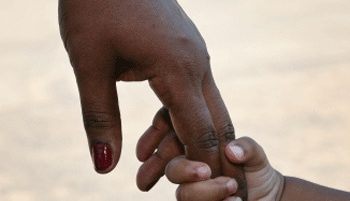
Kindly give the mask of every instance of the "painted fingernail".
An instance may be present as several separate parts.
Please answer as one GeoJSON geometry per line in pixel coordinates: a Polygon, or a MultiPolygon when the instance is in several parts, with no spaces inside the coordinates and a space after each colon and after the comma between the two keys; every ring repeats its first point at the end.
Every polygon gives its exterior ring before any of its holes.
{"type": "Polygon", "coordinates": [[[206,178],[210,177],[211,172],[209,167],[207,166],[201,166],[196,169],[197,175],[201,178],[206,178]]]}
{"type": "Polygon", "coordinates": [[[237,189],[238,185],[236,181],[234,179],[230,179],[226,184],[226,187],[229,193],[235,193],[237,189]]]}
{"type": "Polygon", "coordinates": [[[112,164],[112,150],[109,144],[103,143],[97,143],[93,145],[92,150],[92,157],[94,161],[95,168],[97,172],[102,172],[108,169],[112,164]]]}
{"type": "Polygon", "coordinates": [[[235,158],[239,160],[243,160],[244,156],[244,151],[242,147],[238,145],[234,144],[230,143],[232,144],[229,144],[229,148],[231,152],[235,157],[235,158]]]}

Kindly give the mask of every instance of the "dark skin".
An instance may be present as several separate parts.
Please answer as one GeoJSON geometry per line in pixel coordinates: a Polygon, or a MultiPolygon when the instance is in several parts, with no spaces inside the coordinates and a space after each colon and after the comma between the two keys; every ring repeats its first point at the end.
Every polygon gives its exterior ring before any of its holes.
{"type": "MultiPolygon", "coordinates": [[[[189,159],[204,162],[210,166],[213,177],[224,175],[237,178],[240,187],[239,192],[240,196],[245,198],[246,194],[244,177],[240,167],[230,165],[225,157],[221,157],[226,144],[235,137],[231,120],[212,76],[208,54],[205,42],[195,26],[175,0],[152,0],[148,1],[134,0],[107,0],[102,2],[95,0],[59,0],[59,14],[61,35],[72,64],[79,89],[82,108],[82,112],[90,149],[94,162],[96,171],[100,173],[110,172],[117,164],[120,156],[122,139],[121,130],[121,124],[116,86],[117,81],[147,81],[164,106],[159,115],[155,117],[154,124],[149,128],[148,133],[158,133],[160,137],[153,138],[160,143],[154,143],[154,148],[158,148],[167,154],[149,153],[145,155],[139,154],[139,159],[152,162],[143,165],[138,176],[138,185],[141,190],[149,190],[164,173],[164,168],[169,161],[184,150],[180,147],[184,145],[186,155],[189,159]],[[173,128],[173,136],[166,137],[161,133],[166,133],[173,128]],[[170,123],[160,124],[165,116],[170,123]]],[[[146,149],[140,145],[139,151],[146,149]]]]}

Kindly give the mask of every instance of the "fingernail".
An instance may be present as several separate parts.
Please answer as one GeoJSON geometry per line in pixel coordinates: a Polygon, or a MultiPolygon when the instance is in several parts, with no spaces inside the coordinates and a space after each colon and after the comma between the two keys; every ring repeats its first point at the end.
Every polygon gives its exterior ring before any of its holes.
{"type": "Polygon", "coordinates": [[[92,150],[92,157],[94,161],[95,168],[97,172],[102,172],[108,169],[112,164],[112,150],[109,144],[103,143],[97,143],[93,145],[92,150]]]}
{"type": "Polygon", "coordinates": [[[226,187],[229,193],[235,193],[237,189],[238,184],[237,183],[234,179],[230,179],[226,184],[226,187]]]}
{"type": "Polygon", "coordinates": [[[202,166],[200,168],[199,166],[196,170],[197,174],[200,178],[206,178],[210,177],[210,168],[207,166],[202,166]]]}
{"type": "Polygon", "coordinates": [[[239,197],[232,196],[232,197],[227,198],[223,201],[241,201],[243,200],[239,197]]]}
{"type": "Polygon", "coordinates": [[[235,197],[232,201],[241,201],[243,200],[239,197],[235,197]]]}
{"type": "Polygon", "coordinates": [[[228,200],[231,201],[241,201],[243,200],[239,197],[232,197],[228,200]]]}
{"type": "Polygon", "coordinates": [[[241,198],[233,196],[231,197],[229,197],[224,200],[225,201],[242,201],[241,198]]]}
{"type": "Polygon", "coordinates": [[[229,144],[229,148],[231,152],[235,157],[235,158],[239,160],[243,160],[244,156],[244,152],[243,148],[238,145],[234,144],[230,143],[232,144],[229,144]]]}

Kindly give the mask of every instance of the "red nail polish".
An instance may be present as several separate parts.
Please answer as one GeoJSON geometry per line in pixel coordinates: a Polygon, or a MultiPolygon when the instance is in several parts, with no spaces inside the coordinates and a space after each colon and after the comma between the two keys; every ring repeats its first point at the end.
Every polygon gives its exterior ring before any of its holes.
{"type": "Polygon", "coordinates": [[[112,150],[109,144],[103,143],[97,143],[93,145],[92,150],[92,158],[93,158],[96,171],[101,172],[102,172],[108,169],[112,164],[112,150]]]}

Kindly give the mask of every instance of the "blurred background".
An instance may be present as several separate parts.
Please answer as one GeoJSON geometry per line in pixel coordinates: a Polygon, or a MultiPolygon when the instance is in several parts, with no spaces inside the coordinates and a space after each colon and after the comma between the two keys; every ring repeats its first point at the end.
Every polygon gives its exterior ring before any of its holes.
{"type": "MultiPolygon", "coordinates": [[[[223,0],[219,1],[199,0],[179,1],[196,24],[206,40],[212,60],[212,66],[215,77],[234,122],[238,136],[248,135],[254,138],[264,147],[271,162],[283,174],[296,176],[329,186],[350,191],[350,11],[350,0],[267,0],[263,1],[223,0]]],[[[135,176],[139,163],[134,155],[137,139],[150,124],[153,116],[161,105],[146,83],[118,83],[124,140],[122,157],[117,168],[109,175],[99,175],[94,172],[81,119],[78,93],[73,73],[59,36],[56,0],[38,0],[34,1],[13,0],[0,2],[0,175],[0,201],[60,201],[64,200],[89,201],[113,200],[124,201],[142,200],[146,201],[163,200],[175,201],[174,194],[176,186],[169,183],[163,178],[159,184],[148,193],[139,192],[135,184],[135,176]]]]}

